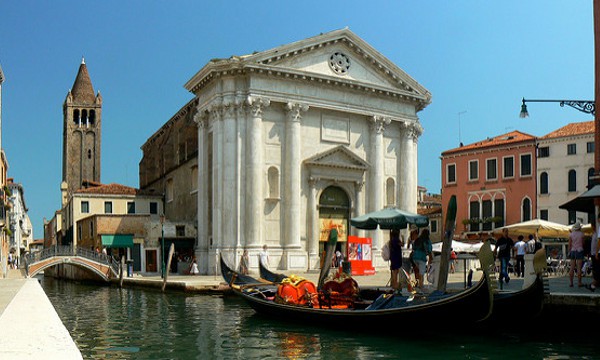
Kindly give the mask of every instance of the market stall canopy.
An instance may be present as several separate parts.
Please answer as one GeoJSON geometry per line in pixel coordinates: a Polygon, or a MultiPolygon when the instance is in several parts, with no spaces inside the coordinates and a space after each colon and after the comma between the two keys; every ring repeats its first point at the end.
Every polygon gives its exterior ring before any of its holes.
{"type": "Polygon", "coordinates": [[[596,198],[600,198],[600,185],[595,185],[594,187],[571,200],[566,203],[559,206],[559,208],[571,211],[575,211],[591,213],[595,213],[595,205],[594,203],[596,198]]]}
{"type": "MultiPolygon", "coordinates": [[[[470,243],[463,242],[452,240],[451,249],[458,253],[468,253],[477,254],[484,242],[470,243]]],[[[442,246],[442,242],[438,242],[433,244],[432,243],[432,248],[433,252],[441,252],[442,246]]],[[[495,245],[491,245],[491,249],[494,249],[495,245]]]]}
{"type": "Polygon", "coordinates": [[[406,228],[409,224],[413,224],[419,227],[426,227],[429,223],[428,217],[407,211],[394,208],[386,208],[381,210],[365,214],[351,219],[350,221],[351,225],[359,229],[374,230],[378,228],[390,230],[391,229],[401,229],[406,228]]]}
{"type": "Polygon", "coordinates": [[[568,238],[571,230],[571,226],[561,224],[539,219],[531,220],[506,226],[497,228],[492,231],[496,234],[501,234],[504,229],[508,229],[510,236],[515,236],[522,235],[526,237],[531,234],[534,235],[537,233],[538,238],[568,238]]]}

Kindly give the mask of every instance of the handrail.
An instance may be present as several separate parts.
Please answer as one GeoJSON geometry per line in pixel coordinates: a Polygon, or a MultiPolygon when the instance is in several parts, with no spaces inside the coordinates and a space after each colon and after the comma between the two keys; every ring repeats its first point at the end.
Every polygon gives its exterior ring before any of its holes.
{"type": "Polygon", "coordinates": [[[37,252],[26,254],[25,257],[26,270],[29,274],[29,266],[37,262],[50,258],[60,256],[79,256],[96,262],[110,267],[111,271],[117,276],[119,273],[119,262],[113,256],[79,247],[74,249],[70,246],[66,245],[57,246],[57,245],[37,252]]]}

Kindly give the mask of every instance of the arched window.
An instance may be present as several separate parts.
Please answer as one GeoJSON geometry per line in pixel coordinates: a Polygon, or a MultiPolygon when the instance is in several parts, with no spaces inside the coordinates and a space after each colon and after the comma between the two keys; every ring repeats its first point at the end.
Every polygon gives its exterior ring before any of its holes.
{"type": "Polygon", "coordinates": [[[576,180],[576,171],[574,170],[569,170],[568,175],[568,190],[569,192],[573,192],[577,191],[576,180]]]}
{"type": "Polygon", "coordinates": [[[540,194],[548,194],[549,191],[548,187],[549,183],[548,178],[548,173],[546,172],[542,172],[540,176],[540,194]]]}
{"type": "Polygon", "coordinates": [[[595,174],[595,172],[594,168],[589,168],[588,171],[587,185],[588,189],[592,187],[593,182],[592,179],[595,174]]]}
{"type": "Polygon", "coordinates": [[[390,178],[387,179],[386,184],[386,200],[387,204],[385,204],[389,207],[395,206],[396,201],[395,200],[395,183],[394,179],[390,177],[390,178]]]}
{"type": "Polygon", "coordinates": [[[92,126],[94,126],[95,122],[95,110],[90,110],[89,115],[89,124],[92,126]]]}
{"type": "Polygon", "coordinates": [[[523,200],[522,207],[522,221],[526,221],[531,220],[531,203],[530,199],[526,198],[523,200]]]}
{"type": "Polygon", "coordinates": [[[278,199],[280,196],[279,181],[280,183],[279,175],[279,171],[275,166],[271,166],[268,170],[268,176],[269,198],[272,199],[278,199]]]}
{"type": "Polygon", "coordinates": [[[73,122],[78,125],[80,124],[80,113],[78,109],[75,109],[73,112],[73,122]]]}

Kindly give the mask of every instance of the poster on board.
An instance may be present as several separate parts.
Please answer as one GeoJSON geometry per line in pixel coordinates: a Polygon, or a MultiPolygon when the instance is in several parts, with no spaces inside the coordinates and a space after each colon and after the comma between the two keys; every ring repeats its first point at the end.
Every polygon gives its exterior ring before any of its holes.
{"type": "Polygon", "coordinates": [[[372,263],[372,238],[363,238],[355,236],[348,236],[347,247],[347,257],[351,264],[351,275],[375,275],[375,270],[372,263]]]}

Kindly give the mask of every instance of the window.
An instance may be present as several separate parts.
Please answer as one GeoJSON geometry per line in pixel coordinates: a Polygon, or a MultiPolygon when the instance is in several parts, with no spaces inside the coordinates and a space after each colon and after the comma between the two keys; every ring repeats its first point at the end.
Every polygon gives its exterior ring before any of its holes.
{"type": "Polygon", "coordinates": [[[454,164],[449,164],[448,166],[447,164],[446,179],[447,184],[451,184],[456,183],[456,165],[454,164]]]}
{"type": "Polygon", "coordinates": [[[573,224],[575,223],[577,219],[576,218],[576,211],[569,210],[568,213],[568,224],[573,224]]]}
{"type": "Polygon", "coordinates": [[[473,160],[469,161],[469,179],[470,181],[479,179],[478,178],[478,161],[476,160],[473,160]]]}
{"type": "Polygon", "coordinates": [[[191,169],[191,173],[190,178],[191,176],[190,182],[191,180],[191,186],[192,192],[197,191],[198,189],[198,168],[197,166],[193,166],[191,169]]]}
{"type": "Polygon", "coordinates": [[[89,205],[89,201],[81,201],[81,213],[88,213],[90,212],[89,205]]]}
{"type": "Polygon", "coordinates": [[[173,201],[174,197],[173,186],[173,179],[168,179],[166,183],[166,201],[169,202],[173,201]]]}
{"type": "Polygon", "coordinates": [[[498,199],[494,200],[494,216],[498,219],[495,223],[496,228],[504,226],[504,199],[498,199]]]}
{"type": "Polygon", "coordinates": [[[437,220],[431,220],[430,224],[431,226],[431,233],[437,233],[438,231],[438,224],[437,220]]]}
{"type": "MultiPolygon", "coordinates": [[[[482,203],[482,216],[483,220],[491,218],[493,216],[492,211],[492,201],[490,200],[484,200],[482,203]]],[[[487,231],[492,230],[492,223],[490,222],[483,222],[482,230],[487,231]]]]}
{"type": "Polygon", "coordinates": [[[504,178],[513,178],[514,176],[514,157],[510,156],[512,157],[507,157],[503,158],[503,162],[504,178]]]}
{"type": "Polygon", "coordinates": [[[112,214],[112,202],[110,201],[105,201],[104,206],[104,213],[107,214],[112,214]]]}
{"type": "Polygon", "coordinates": [[[394,206],[395,204],[395,182],[393,178],[388,178],[386,181],[386,198],[387,206],[394,206]]]}
{"type": "Polygon", "coordinates": [[[136,212],[135,202],[127,202],[127,213],[130,214],[135,214],[136,212]]]}
{"type": "Polygon", "coordinates": [[[486,162],[486,180],[497,180],[497,159],[488,159],[486,162]]]}
{"type": "Polygon", "coordinates": [[[185,235],[185,226],[183,225],[177,225],[176,228],[176,236],[180,237],[184,237],[185,235]]]}
{"type": "Polygon", "coordinates": [[[589,168],[588,171],[588,177],[587,188],[590,189],[594,186],[595,181],[594,180],[595,172],[594,168],[589,168]]]}
{"type": "Polygon", "coordinates": [[[548,221],[548,210],[540,210],[540,219],[548,221]]]}
{"type": "Polygon", "coordinates": [[[94,234],[94,224],[91,220],[90,222],[90,227],[89,225],[90,234],[89,234],[91,239],[92,238],[93,240],[94,234]]]}
{"type": "Polygon", "coordinates": [[[576,171],[574,170],[570,170],[568,173],[568,190],[569,192],[573,192],[577,191],[576,180],[576,171]]]}
{"type": "Polygon", "coordinates": [[[530,199],[526,198],[523,200],[522,209],[522,221],[527,221],[531,220],[531,203],[530,199]]]}
{"type": "Polygon", "coordinates": [[[158,214],[158,203],[156,202],[150,202],[149,206],[150,208],[150,214],[158,214]]]}
{"type": "Polygon", "coordinates": [[[587,153],[595,153],[595,143],[593,142],[587,142],[586,145],[586,149],[587,153]]]}
{"type": "Polygon", "coordinates": [[[576,144],[568,144],[567,147],[567,155],[573,155],[577,153],[576,148],[576,144]]]}
{"type": "Polygon", "coordinates": [[[531,176],[532,174],[532,163],[531,154],[524,154],[526,155],[521,155],[520,160],[521,158],[521,171],[520,175],[523,176],[531,176]]]}
{"type": "Polygon", "coordinates": [[[470,220],[474,220],[473,221],[470,225],[470,231],[479,231],[479,222],[476,222],[477,219],[478,221],[480,217],[479,206],[479,202],[471,202],[470,205],[470,220]]]}
{"type": "Polygon", "coordinates": [[[547,147],[542,147],[538,148],[538,157],[541,158],[549,157],[550,155],[550,151],[549,147],[545,146],[547,147]]]}
{"type": "Polygon", "coordinates": [[[540,194],[548,194],[549,190],[548,175],[546,172],[542,172],[540,176],[540,194]]]}

